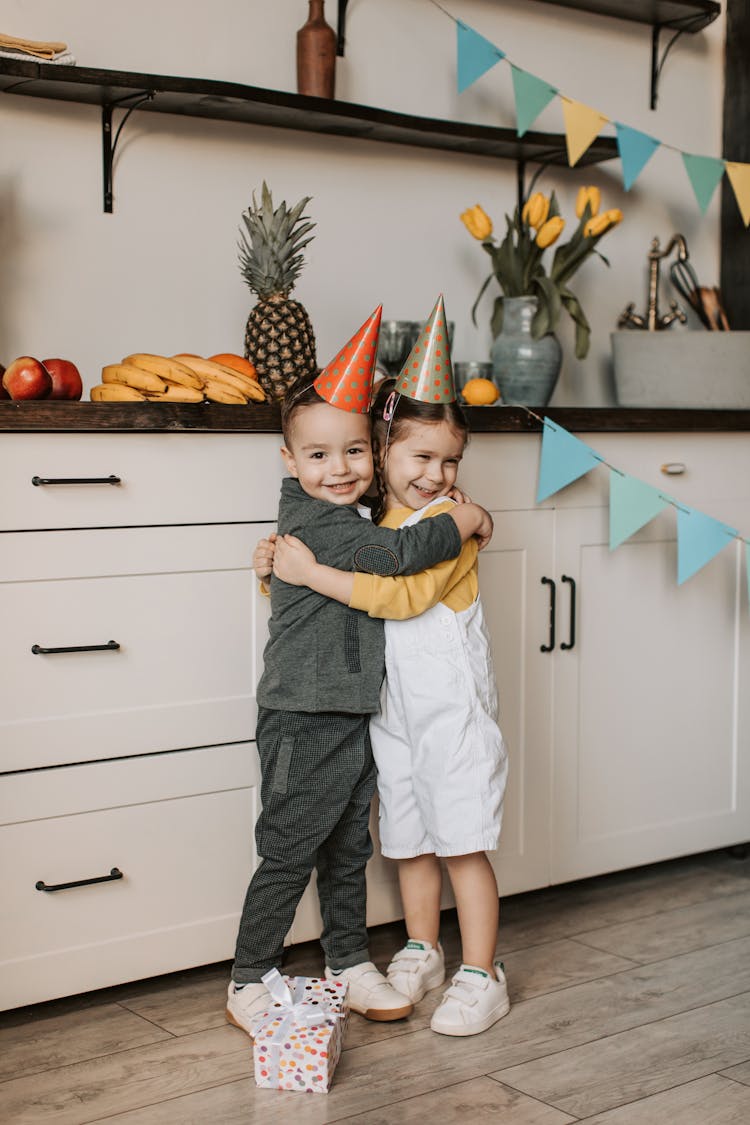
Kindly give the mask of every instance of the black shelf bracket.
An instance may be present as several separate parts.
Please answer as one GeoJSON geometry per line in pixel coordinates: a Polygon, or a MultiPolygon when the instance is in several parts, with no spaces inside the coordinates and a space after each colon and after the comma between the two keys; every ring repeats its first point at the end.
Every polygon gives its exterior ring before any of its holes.
{"type": "Polygon", "coordinates": [[[680,27],[673,23],[666,28],[674,32],[659,59],[659,42],[660,32],[666,27],[655,22],[652,27],[651,60],[650,91],[650,109],[655,111],[657,104],[659,79],[668,54],[680,36],[686,33],[693,33],[705,27],[705,18],[700,16],[686,18],[680,27]]]}
{"type": "Polygon", "coordinates": [[[110,102],[105,102],[101,107],[102,127],[102,158],[103,180],[103,209],[105,213],[113,213],[113,165],[117,145],[122,129],[133,110],[154,98],[156,92],[152,91],[138,92],[110,102]],[[117,108],[123,108],[127,102],[134,102],[128,108],[113,137],[112,132],[112,119],[113,111],[117,108]]]}
{"type": "Polygon", "coordinates": [[[345,36],[346,14],[348,0],[338,0],[337,44],[337,56],[343,57],[345,53],[345,36]]]}

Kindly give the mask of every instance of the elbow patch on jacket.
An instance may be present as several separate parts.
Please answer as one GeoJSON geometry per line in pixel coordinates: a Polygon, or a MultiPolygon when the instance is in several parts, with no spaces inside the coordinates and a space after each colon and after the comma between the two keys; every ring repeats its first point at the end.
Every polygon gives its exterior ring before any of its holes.
{"type": "Polygon", "coordinates": [[[360,546],[355,553],[354,558],[355,567],[362,572],[385,576],[392,576],[398,573],[398,558],[390,549],[374,544],[360,546]]]}

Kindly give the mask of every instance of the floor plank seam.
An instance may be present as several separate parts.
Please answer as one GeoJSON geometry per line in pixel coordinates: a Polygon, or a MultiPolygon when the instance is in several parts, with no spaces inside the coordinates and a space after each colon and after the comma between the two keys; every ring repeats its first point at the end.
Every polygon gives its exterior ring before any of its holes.
{"type": "MultiPolygon", "coordinates": [[[[643,968],[655,966],[680,957],[689,956],[727,945],[750,938],[750,931],[746,934],[740,935],[718,941],[710,941],[705,945],[696,946],[677,953],[672,953],[665,957],[659,957],[653,960],[641,961],[635,961],[633,968],[643,968]]],[[[604,953],[611,952],[588,943],[577,937],[575,941],[597,952],[604,953]]],[[[633,971],[628,968],[622,968],[607,975],[616,976],[623,972],[633,971]]],[[[633,959],[620,954],[614,954],[625,959],[633,959]]]]}
{"type": "MultiPolygon", "coordinates": [[[[747,1088],[750,1084],[750,1082],[744,1082],[727,1073],[724,1070],[714,1072],[717,1076],[722,1078],[735,1084],[747,1088]]],[[[733,1066],[740,1066],[747,1065],[748,1059],[743,1063],[733,1064],[733,1066]]]]}
{"type": "MultiPolygon", "coordinates": [[[[186,1094],[178,1093],[173,1096],[162,1098],[154,1102],[150,1102],[140,1106],[132,1106],[125,1110],[120,1109],[113,1113],[78,1123],[78,1125],[98,1125],[102,1122],[115,1120],[119,1117],[127,1116],[131,1113],[158,1107],[173,1102],[177,1102],[186,1097],[190,1097],[194,1094],[219,1089],[223,1086],[230,1086],[235,1084],[246,1083],[252,1079],[252,1070],[246,1078],[234,1079],[199,1088],[186,1094]]],[[[249,1116],[247,1120],[252,1120],[249,1116]]]]}
{"type": "MultiPolygon", "coordinates": [[[[173,1039],[180,1039],[184,1037],[172,1031],[138,1011],[128,1007],[127,1005],[121,1002],[116,1002],[115,1006],[133,1015],[142,1020],[150,1026],[154,1027],[168,1035],[173,1039]]],[[[201,1031],[211,1030],[211,1027],[203,1027],[201,1031]]]]}
{"type": "Polygon", "coordinates": [[[509,1083],[496,1077],[489,1073],[484,1076],[496,1083],[496,1084],[519,1093],[525,1098],[548,1109],[567,1114],[573,1121],[577,1122],[581,1120],[577,1115],[572,1113],[568,1110],[562,1111],[554,1104],[526,1091],[520,1090],[509,1083]]]}

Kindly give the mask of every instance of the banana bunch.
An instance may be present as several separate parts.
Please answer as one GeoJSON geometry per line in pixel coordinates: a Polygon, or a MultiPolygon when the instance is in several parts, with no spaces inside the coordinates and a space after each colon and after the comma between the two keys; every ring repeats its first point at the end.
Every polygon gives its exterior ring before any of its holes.
{"type": "Polygon", "coordinates": [[[119,402],[160,401],[180,403],[200,403],[206,400],[214,402],[245,405],[249,402],[262,402],[266,400],[265,392],[250,372],[255,370],[250,363],[238,356],[223,352],[221,358],[231,361],[232,365],[219,361],[219,357],[208,359],[184,353],[169,357],[146,353],[134,353],[124,358],[122,362],[104,366],[102,370],[102,382],[91,389],[91,400],[97,402],[119,402]]]}

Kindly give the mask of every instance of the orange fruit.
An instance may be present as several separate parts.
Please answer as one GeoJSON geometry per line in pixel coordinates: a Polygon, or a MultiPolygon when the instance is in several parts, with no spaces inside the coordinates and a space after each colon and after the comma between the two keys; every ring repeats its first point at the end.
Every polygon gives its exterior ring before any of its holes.
{"type": "Polygon", "coordinates": [[[500,397],[499,390],[491,380],[477,377],[469,380],[463,388],[462,395],[466,403],[477,406],[494,404],[500,397]]]}
{"type": "Polygon", "coordinates": [[[257,372],[255,367],[250,361],[239,355],[232,353],[222,353],[208,357],[213,362],[219,363],[236,371],[252,379],[257,380],[257,372]]]}

